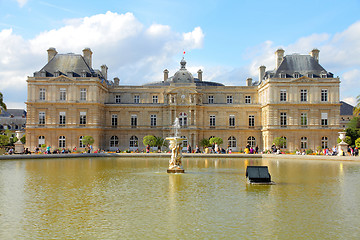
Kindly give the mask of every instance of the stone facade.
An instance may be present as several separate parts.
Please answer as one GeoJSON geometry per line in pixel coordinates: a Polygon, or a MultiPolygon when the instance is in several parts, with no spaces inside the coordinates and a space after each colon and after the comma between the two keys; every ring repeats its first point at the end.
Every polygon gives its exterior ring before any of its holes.
{"type": "Polygon", "coordinates": [[[59,54],[51,47],[48,51],[48,62],[39,72],[35,72],[33,77],[28,77],[27,123],[26,132],[27,140],[26,147],[33,149],[42,144],[50,145],[54,148],[83,148],[80,140],[82,136],[91,135],[95,140],[94,147],[107,150],[124,149],[144,149],[142,141],[144,136],[151,135],[164,138],[170,136],[174,119],[179,117],[181,125],[181,136],[187,137],[187,143],[194,147],[201,139],[213,136],[220,137],[224,140],[222,147],[230,146],[233,151],[240,151],[248,144],[264,149],[270,149],[274,137],[286,136],[287,143],[283,150],[292,151],[299,149],[315,149],[319,146],[328,147],[335,145],[340,127],[339,78],[322,68],[319,63],[319,51],[315,49],[308,55],[284,55],[284,50],[280,49],[276,52],[277,65],[275,70],[267,72],[264,66],[259,67],[259,79],[254,82],[250,77],[246,81],[246,86],[225,86],[220,83],[203,81],[202,70],[198,70],[198,76],[194,77],[186,68],[186,61],[182,59],[180,69],[170,78],[168,70],[164,69],[164,80],[139,86],[120,85],[118,77],[111,81],[107,80],[107,68],[104,64],[100,70],[93,70],[92,65],[92,52],[88,48],[83,50],[83,55],[75,54],[59,54]]]}

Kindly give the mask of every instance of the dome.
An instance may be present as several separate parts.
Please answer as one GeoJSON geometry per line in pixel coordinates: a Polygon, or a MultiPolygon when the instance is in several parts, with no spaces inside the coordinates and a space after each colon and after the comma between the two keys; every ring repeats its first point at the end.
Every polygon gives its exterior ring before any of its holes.
{"type": "Polygon", "coordinates": [[[176,72],[172,78],[173,82],[176,83],[187,83],[194,82],[194,78],[190,72],[186,69],[186,62],[184,58],[183,57],[180,63],[181,67],[179,71],[176,72]]]}

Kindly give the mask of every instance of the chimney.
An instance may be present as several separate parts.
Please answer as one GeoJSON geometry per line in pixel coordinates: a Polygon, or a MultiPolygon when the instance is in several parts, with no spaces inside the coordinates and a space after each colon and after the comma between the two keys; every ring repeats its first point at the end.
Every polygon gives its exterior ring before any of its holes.
{"type": "Polygon", "coordinates": [[[203,72],[200,68],[197,73],[198,73],[198,78],[201,82],[202,80],[202,74],[203,72]]]}
{"type": "Polygon", "coordinates": [[[83,51],[83,56],[86,62],[91,69],[92,67],[92,52],[90,48],[85,48],[83,51]]]}
{"type": "Polygon", "coordinates": [[[259,82],[260,84],[263,79],[265,75],[265,73],[266,67],[262,65],[262,66],[259,67],[259,82]]]}
{"type": "Polygon", "coordinates": [[[47,50],[48,54],[48,62],[50,62],[50,61],[54,56],[55,58],[55,56],[58,52],[57,53],[56,49],[51,47],[52,48],[50,48],[47,50]]]}
{"type": "Polygon", "coordinates": [[[164,80],[165,82],[168,78],[168,74],[170,72],[166,69],[163,71],[164,75],[164,80]]]}
{"type": "Polygon", "coordinates": [[[318,62],[319,62],[319,54],[320,50],[319,50],[315,48],[316,49],[313,49],[310,53],[311,56],[318,62]]]}
{"type": "Polygon", "coordinates": [[[246,82],[246,86],[251,86],[252,84],[252,78],[247,78],[246,82]]]}
{"type": "Polygon", "coordinates": [[[278,68],[283,60],[284,54],[285,51],[283,49],[279,48],[275,53],[276,57],[276,69],[278,68]]]}
{"type": "Polygon", "coordinates": [[[107,79],[107,75],[108,67],[106,65],[102,65],[101,67],[101,71],[103,76],[105,79],[106,81],[107,79]]]}
{"type": "Polygon", "coordinates": [[[120,81],[118,77],[115,77],[114,80],[114,84],[115,86],[119,86],[119,81],[120,81]]]}

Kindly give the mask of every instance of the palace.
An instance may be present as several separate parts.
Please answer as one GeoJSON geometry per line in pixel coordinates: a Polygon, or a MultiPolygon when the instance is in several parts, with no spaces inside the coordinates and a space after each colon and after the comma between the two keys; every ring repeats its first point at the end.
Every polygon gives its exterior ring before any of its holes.
{"type": "Polygon", "coordinates": [[[44,144],[53,148],[81,149],[85,147],[81,140],[85,136],[91,136],[95,139],[94,149],[116,150],[137,149],[141,150],[145,148],[142,142],[144,136],[151,135],[164,138],[171,135],[174,119],[179,118],[181,129],[181,136],[187,138],[183,145],[190,144],[193,148],[204,138],[208,139],[213,136],[223,138],[223,148],[231,147],[232,151],[241,151],[248,143],[252,146],[258,145],[261,150],[270,149],[275,137],[286,137],[286,143],[283,147],[283,151],[293,151],[297,149],[313,149],[336,146],[340,126],[339,78],[324,69],[319,62],[319,50],[313,49],[309,55],[294,54],[285,56],[283,48],[275,51],[276,59],[276,68],[267,72],[265,66],[259,66],[259,76],[257,80],[247,78],[245,86],[226,86],[220,83],[203,80],[202,71],[198,70],[196,78],[187,70],[185,58],[180,61],[180,68],[172,77],[165,68],[163,80],[138,86],[121,85],[118,78],[107,80],[107,65],[102,65],[100,71],[92,68],[92,51],[88,48],[84,49],[82,54],[58,54],[54,47],[48,50],[48,61],[42,69],[27,79],[28,87],[26,135],[26,147],[33,149],[44,144]]]}

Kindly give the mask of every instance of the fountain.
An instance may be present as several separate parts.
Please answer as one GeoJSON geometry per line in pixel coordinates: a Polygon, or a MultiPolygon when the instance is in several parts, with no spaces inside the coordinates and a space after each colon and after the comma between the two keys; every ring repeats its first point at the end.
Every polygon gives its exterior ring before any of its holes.
{"type": "Polygon", "coordinates": [[[170,141],[169,147],[171,150],[171,158],[169,162],[169,168],[167,169],[167,173],[183,173],[185,172],[182,166],[182,154],[181,147],[183,140],[186,140],[186,138],[182,138],[178,136],[179,134],[180,125],[179,120],[180,119],[176,118],[173,125],[174,132],[174,136],[172,137],[168,137],[165,139],[170,141]]]}

